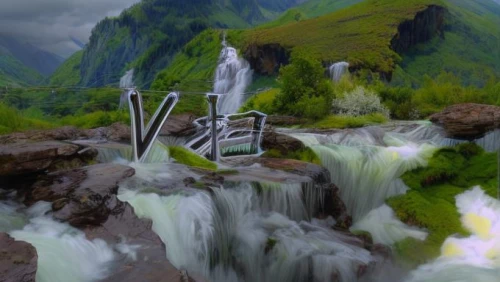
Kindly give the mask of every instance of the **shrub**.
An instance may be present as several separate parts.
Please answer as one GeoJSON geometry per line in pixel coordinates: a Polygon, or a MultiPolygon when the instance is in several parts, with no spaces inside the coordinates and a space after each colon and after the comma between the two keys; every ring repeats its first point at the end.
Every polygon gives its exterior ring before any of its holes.
{"type": "Polygon", "coordinates": [[[324,76],[324,69],[321,63],[309,53],[305,51],[293,51],[290,64],[280,69],[280,74],[283,85],[282,90],[276,97],[274,105],[278,113],[310,118],[317,119],[326,116],[329,112],[329,106],[333,98],[333,91],[331,82],[324,76]]]}
{"type": "Polygon", "coordinates": [[[379,96],[373,91],[367,89],[361,86],[357,86],[353,91],[344,94],[344,98],[335,99],[332,104],[333,112],[337,114],[351,116],[360,116],[378,113],[388,118],[390,116],[390,112],[388,108],[381,104],[379,96]]]}

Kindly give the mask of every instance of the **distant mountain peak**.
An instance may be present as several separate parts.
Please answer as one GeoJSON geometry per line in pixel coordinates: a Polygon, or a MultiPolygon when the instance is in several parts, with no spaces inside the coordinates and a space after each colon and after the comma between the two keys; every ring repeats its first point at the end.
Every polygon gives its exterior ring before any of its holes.
{"type": "Polygon", "coordinates": [[[27,67],[31,68],[46,76],[51,75],[64,60],[64,58],[50,52],[41,49],[31,43],[23,42],[12,36],[0,34],[0,50],[8,51],[11,56],[19,61],[27,67]]]}

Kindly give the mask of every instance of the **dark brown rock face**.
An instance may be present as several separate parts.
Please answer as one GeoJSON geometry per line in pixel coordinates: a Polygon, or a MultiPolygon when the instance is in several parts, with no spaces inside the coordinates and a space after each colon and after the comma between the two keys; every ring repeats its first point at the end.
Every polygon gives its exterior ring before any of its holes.
{"type": "Polygon", "coordinates": [[[324,199],[323,212],[324,216],[332,216],[336,221],[335,228],[342,229],[346,230],[350,228],[352,224],[352,217],[348,214],[347,209],[344,203],[339,194],[340,190],[333,184],[329,184],[324,191],[324,199]]]}
{"type": "Polygon", "coordinates": [[[180,271],[175,268],[166,258],[165,251],[165,247],[158,236],[151,230],[152,224],[151,220],[140,219],[135,215],[132,207],[128,203],[116,202],[117,206],[102,224],[98,226],[87,226],[84,231],[88,239],[100,238],[111,244],[119,243],[122,237],[128,238],[127,245],[141,245],[137,252],[137,259],[133,261],[127,259],[125,255],[120,259],[121,263],[113,272],[110,276],[103,280],[109,282],[131,282],[140,281],[151,282],[155,281],[178,282],[182,282],[180,271]]]}
{"type": "Polygon", "coordinates": [[[121,123],[115,123],[110,126],[93,129],[87,129],[81,130],[74,127],[68,126],[63,127],[51,130],[35,130],[24,132],[15,133],[0,136],[0,144],[25,143],[53,140],[63,141],[64,140],[95,139],[99,139],[113,141],[130,141],[130,127],[121,123]]]}
{"type": "Polygon", "coordinates": [[[134,175],[135,169],[126,166],[111,164],[100,164],[67,171],[61,171],[48,174],[35,183],[32,190],[26,195],[26,204],[30,205],[38,201],[47,201],[52,202],[52,208],[54,212],[54,217],[60,220],[65,221],[76,227],[80,227],[90,225],[98,225],[103,223],[107,220],[109,215],[115,213],[121,213],[124,208],[124,203],[120,202],[116,197],[119,182],[124,179],[134,175]]]}
{"type": "Polygon", "coordinates": [[[274,131],[264,131],[261,145],[263,150],[276,150],[280,151],[280,153],[285,155],[290,152],[301,150],[305,148],[304,144],[299,140],[295,138],[291,137],[287,135],[277,133],[274,131]]]}
{"type": "Polygon", "coordinates": [[[37,269],[37,262],[38,256],[35,248],[29,243],[21,241],[16,241],[7,234],[5,233],[0,233],[0,281],[5,282],[34,282],[37,269]]]}
{"type": "Polygon", "coordinates": [[[404,22],[399,25],[397,35],[391,40],[391,48],[395,51],[400,54],[404,53],[412,47],[420,43],[424,43],[430,40],[437,35],[444,36],[444,31],[443,33],[446,9],[439,6],[431,5],[426,9],[416,14],[415,18],[404,22]]]}
{"type": "Polygon", "coordinates": [[[97,152],[92,149],[83,150],[80,146],[57,141],[45,141],[36,143],[19,143],[4,145],[0,145],[0,177],[14,176],[19,175],[30,174],[68,166],[74,167],[79,166],[95,158],[97,152]]]}
{"type": "Polygon", "coordinates": [[[250,63],[252,69],[257,73],[263,75],[274,75],[278,74],[280,67],[289,63],[290,52],[278,44],[266,44],[261,46],[257,45],[250,45],[245,52],[244,58],[250,63]]]}
{"type": "Polygon", "coordinates": [[[288,126],[306,123],[308,121],[301,118],[290,116],[285,116],[271,115],[266,118],[266,124],[268,125],[281,126],[288,126]]]}
{"type": "Polygon", "coordinates": [[[449,137],[472,139],[480,137],[486,133],[495,129],[500,128],[500,107],[480,104],[466,103],[468,104],[460,104],[451,106],[438,113],[431,116],[430,119],[433,123],[444,127],[445,131],[449,137]]]}
{"type": "Polygon", "coordinates": [[[177,115],[169,116],[167,120],[160,133],[161,135],[180,136],[187,136],[196,133],[196,127],[193,123],[196,117],[190,114],[183,114],[181,115],[177,115]]]}

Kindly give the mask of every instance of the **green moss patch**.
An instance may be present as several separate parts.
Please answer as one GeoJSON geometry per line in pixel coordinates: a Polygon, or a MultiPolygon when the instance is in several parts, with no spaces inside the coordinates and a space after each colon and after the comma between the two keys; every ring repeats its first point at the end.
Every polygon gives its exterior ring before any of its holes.
{"type": "Polygon", "coordinates": [[[291,159],[312,163],[319,165],[321,165],[321,161],[314,151],[313,150],[309,148],[305,148],[300,150],[287,152],[287,154],[282,154],[279,150],[273,149],[270,150],[265,152],[262,156],[263,157],[270,158],[291,159]]]}
{"type": "Polygon", "coordinates": [[[400,58],[390,47],[391,40],[397,33],[397,26],[403,21],[413,19],[417,13],[425,9],[429,4],[441,4],[440,0],[416,0],[412,1],[400,0],[369,0],[321,17],[292,23],[271,28],[250,30],[245,33],[245,45],[253,44],[262,45],[276,43],[286,47],[299,48],[307,47],[324,61],[333,61],[348,60],[354,66],[369,68],[376,71],[391,72],[400,58]]]}
{"type": "Polygon", "coordinates": [[[168,146],[170,157],[175,159],[177,163],[183,164],[189,166],[210,170],[217,170],[217,164],[208,160],[185,148],[176,146],[168,146]]]}
{"type": "Polygon", "coordinates": [[[427,229],[430,235],[424,242],[413,239],[407,239],[399,242],[395,245],[397,253],[404,261],[413,265],[422,263],[431,260],[439,255],[441,245],[447,237],[454,234],[467,235],[460,221],[460,217],[455,204],[455,197],[474,186],[479,185],[491,196],[496,196],[496,188],[498,183],[497,174],[497,153],[485,153],[478,145],[467,143],[454,147],[441,149],[434,154],[427,167],[414,170],[403,175],[403,180],[412,189],[405,194],[393,197],[387,200],[388,205],[394,209],[397,217],[407,224],[427,229]]]}
{"type": "Polygon", "coordinates": [[[329,129],[334,128],[338,129],[349,128],[363,127],[368,125],[379,124],[387,122],[387,118],[380,114],[371,114],[369,115],[360,116],[352,117],[354,116],[332,115],[328,116],[323,119],[313,123],[304,125],[301,127],[306,128],[329,129]]]}

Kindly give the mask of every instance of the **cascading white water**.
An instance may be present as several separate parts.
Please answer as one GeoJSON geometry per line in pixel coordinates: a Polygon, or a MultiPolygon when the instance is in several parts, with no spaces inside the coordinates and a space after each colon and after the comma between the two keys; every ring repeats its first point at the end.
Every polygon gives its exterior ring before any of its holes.
{"type": "Polygon", "coordinates": [[[353,225],[350,229],[352,231],[356,231],[360,230],[369,232],[370,233],[374,243],[384,244],[385,245],[390,246],[397,242],[409,237],[415,238],[419,240],[425,240],[428,234],[424,231],[408,226],[397,219],[392,209],[385,204],[380,207],[371,211],[364,217],[353,225]]]}
{"type": "Polygon", "coordinates": [[[127,71],[123,77],[121,77],[119,87],[123,89],[126,88],[130,88],[134,87],[133,77],[134,75],[134,69],[130,69],[132,70],[127,71]]]}
{"type": "Polygon", "coordinates": [[[343,75],[349,72],[349,63],[347,62],[339,62],[332,64],[329,68],[330,76],[333,82],[339,82],[343,75]]]}
{"type": "MultiPolygon", "coordinates": [[[[153,229],[160,237],[166,245],[167,258],[178,268],[187,270],[190,275],[201,276],[217,282],[258,281],[266,282],[279,281],[310,281],[311,276],[316,281],[331,281],[333,276],[344,282],[357,281],[359,267],[368,265],[376,260],[362,246],[362,242],[335,231],[315,220],[311,223],[304,221],[310,217],[308,204],[319,201],[309,198],[315,196],[304,194],[302,184],[262,183],[258,185],[245,183],[230,187],[213,188],[211,192],[200,190],[183,190],[163,196],[147,192],[141,193],[141,187],[127,182],[120,185],[119,198],[130,203],[138,216],[153,219],[153,229]]],[[[145,176],[139,168],[137,177],[158,177],[154,174],[145,176]]],[[[316,197],[320,197],[321,193],[316,193],[316,197]]]]}
{"type": "Polygon", "coordinates": [[[220,54],[219,61],[216,71],[213,93],[218,94],[224,94],[219,97],[218,108],[218,114],[232,114],[237,112],[243,101],[243,94],[248,85],[251,83],[252,73],[249,63],[243,59],[238,57],[236,49],[227,45],[225,39],[223,42],[223,48],[220,54]]]}
{"type": "MultiPolygon", "coordinates": [[[[96,144],[98,145],[94,145],[98,152],[97,160],[102,163],[108,163],[113,162],[119,160],[132,161],[132,147],[120,144],[100,144],[102,145],[96,144]]],[[[168,148],[159,141],[155,141],[155,142],[150,152],[145,160],[146,163],[164,163],[169,161],[169,155],[168,148]]]]}
{"type": "Polygon", "coordinates": [[[23,207],[10,205],[5,202],[0,202],[0,221],[4,229],[15,239],[28,242],[36,248],[38,256],[37,265],[36,282],[63,282],[72,281],[79,282],[96,281],[106,277],[111,269],[111,263],[114,258],[114,253],[112,248],[102,240],[96,239],[91,241],[86,239],[84,233],[64,223],[57,222],[44,214],[51,209],[51,204],[46,202],[39,202],[24,213],[20,213],[23,207]],[[3,225],[6,221],[11,223],[3,225]],[[19,226],[21,224],[25,227],[19,226]]]}
{"type": "Polygon", "coordinates": [[[457,196],[456,199],[456,204],[461,215],[461,221],[464,228],[473,235],[465,238],[449,237],[444,243],[441,249],[441,256],[433,262],[421,266],[410,274],[405,282],[427,282],[431,281],[450,282],[464,282],[475,281],[488,282],[499,281],[500,273],[500,201],[487,196],[479,186],[457,196]]]}
{"type": "Polygon", "coordinates": [[[404,138],[404,134],[387,134],[383,131],[366,128],[351,131],[345,131],[326,136],[311,134],[292,134],[292,136],[300,140],[317,154],[325,167],[329,170],[332,180],[340,189],[340,194],[349,212],[355,221],[359,220],[373,209],[381,206],[387,198],[406,192],[407,187],[399,177],[407,171],[426,165],[427,159],[431,157],[437,147],[424,143],[420,145],[404,138]]]}

